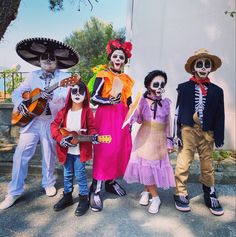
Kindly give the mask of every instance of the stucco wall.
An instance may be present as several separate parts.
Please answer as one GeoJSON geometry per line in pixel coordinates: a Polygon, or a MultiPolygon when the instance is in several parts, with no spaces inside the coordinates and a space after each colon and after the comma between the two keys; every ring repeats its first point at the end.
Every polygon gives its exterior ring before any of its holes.
{"type": "Polygon", "coordinates": [[[235,136],[236,124],[236,117],[235,110],[236,106],[235,85],[236,76],[235,69],[235,24],[236,16],[233,18],[223,13],[227,10],[235,11],[235,0],[196,0],[192,1],[186,0],[129,0],[127,20],[127,40],[131,40],[133,44],[133,55],[128,66],[126,68],[126,72],[132,76],[136,82],[134,90],[135,95],[140,88],[143,88],[143,81],[146,74],[154,69],[160,69],[166,71],[168,79],[165,96],[169,97],[172,101],[172,118],[174,115],[174,109],[177,95],[176,90],[178,84],[189,79],[190,75],[184,69],[184,65],[187,59],[199,48],[205,48],[222,59],[223,65],[215,72],[210,74],[211,81],[224,89],[225,99],[225,115],[226,119],[225,140],[225,149],[232,149],[236,150],[236,140],[235,136]]]}

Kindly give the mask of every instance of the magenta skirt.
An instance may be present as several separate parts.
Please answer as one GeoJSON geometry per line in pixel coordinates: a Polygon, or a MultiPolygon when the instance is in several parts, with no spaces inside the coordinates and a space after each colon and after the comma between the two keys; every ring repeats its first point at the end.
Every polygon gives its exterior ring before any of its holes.
{"type": "Polygon", "coordinates": [[[119,103],[121,104],[100,106],[98,107],[95,115],[96,127],[99,135],[112,135],[112,140],[110,144],[105,143],[101,143],[94,146],[93,176],[97,180],[106,180],[115,179],[123,176],[127,166],[130,156],[132,145],[131,135],[129,131],[129,127],[128,125],[123,129],[121,129],[123,123],[128,110],[127,106],[126,108],[123,103],[119,103]]]}

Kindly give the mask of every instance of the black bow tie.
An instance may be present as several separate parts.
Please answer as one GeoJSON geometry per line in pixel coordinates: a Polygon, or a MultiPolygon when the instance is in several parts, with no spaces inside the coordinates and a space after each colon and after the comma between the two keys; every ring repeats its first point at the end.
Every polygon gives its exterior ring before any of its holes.
{"type": "Polygon", "coordinates": [[[46,72],[42,73],[42,75],[40,77],[40,79],[46,80],[47,79],[53,79],[55,77],[54,73],[47,73],[46,72]]]}
{"type": "Polygon", "coordinates": [[[154,99],[150,97],[147,96],[145,97],[153,101],[150,107],[151,110],[155,112],[154,113],[153,119],[157,118],[156,117],[157,107],[158,104],[161,108],[162,106],[162,102],[161,104],[162,99],[161,98],[159,99],[154,99]]]}

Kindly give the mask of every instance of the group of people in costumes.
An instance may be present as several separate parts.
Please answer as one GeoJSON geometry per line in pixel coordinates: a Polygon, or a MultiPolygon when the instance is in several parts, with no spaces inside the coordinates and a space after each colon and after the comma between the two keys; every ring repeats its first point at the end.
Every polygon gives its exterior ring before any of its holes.
{"type": "Polygon", "coordinates": [[[139,204],[145,206],[149,205],[148,212],[155,214],[159,211],[161,202],[157,188],[169,189],[175,187],[174,198],[175,206],[180,211],[190,211],[190,203],[187,188],[189,169],[196,151],[199,155],[201,171],[200,181],[203,188],[205,204],[214,215],[222,215],[224,211],[217,198],[215,191],[214,171],[211,154],[215,143],[215,147],[222,147],[224,143],[224,107],[223,90],[211,82],[208,76],[211,72],[216,71],[221,65],[220,58],[211,54],[205,49],[198,50],[186,61],[185,70],[193,76],[186,82],[179,84],[177,89],[178,95],[174,123],[174,136],[172,136],[170,115],[171,101],[163,96],[167,82],[167,74],[160,70],[151,71],[144,79],[145,92],[137,103],[127,125],[122,127],[132,101],[131,97],[134,80],[122,71],[131,55],[132,44],[118,39],[109,41],[106,48],[109,63],[107,67],[97,73],[94,83],[91,98],[86,84],[79,77],[75,84],[69,87],[59,87],[51,92],[47,90],[49,86],[66,78],[68,74],[60,70],[69,68],[79,63],[79,55],[73,48],[61,42],[45,38],[33,38],[24,40],[17,44],[16,49],[19,56],[28,62],[42,68],[29,74],[28,78],[13,92],[12,98],[16,111],[24,117],[31,116],[27,106],[22,97],[23,92],[41,88],[40,97],[47,101],[43,113],[35,117],[26,126],[21,127],[19,141],[13,159],[12,179],[8,186],[8,193],[0,204],[0,209],[6,209],[13,205],[21,196],[24,190],[24,182],[27,176],[28,162],[33,157],[38,141],[40,141],[42,150],[42,186],[45,190],[47,197],[56,195],[54,171],[56,155],[64,168],[64,189],[63,196],[54,206],[54,211],[59,211],[73,204],[73,179],[75,175],[79,188],[79,202],[74,214],[80,216],[85,214],[90,206],[93,211],[101,211],[103,207],[102,189],[104,185],[106,191],[120,196],[126,195],[126,191],[116,180],[122,176],[128,183],[139,183],[144,185],[139,204]],[[64,127],[69,131],[74,131],[82,135],[91,135],[89,142],[79,141],[75,144],[73,135],[63,135],[61,131],[64,127]],[[85,163],[93,157],[93,178],[90,188],[88,187],[85,163]],[[175,175],[169,159],[169,153],[174,152],[173,143],[178,144],[178,154],[175,175]],[[136,122],[141,125],[132,144],[130,127],[136,122]],[[99,143],[98,135],[110,134],[112,138],[111,143],[99,143]],[[89,104],[91,102],[98,105],[94,116],[89,104]]]}

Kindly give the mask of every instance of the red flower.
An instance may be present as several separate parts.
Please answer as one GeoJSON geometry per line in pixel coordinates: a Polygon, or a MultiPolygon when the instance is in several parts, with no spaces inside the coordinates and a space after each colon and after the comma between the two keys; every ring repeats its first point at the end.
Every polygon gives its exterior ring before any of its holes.
{"type": "Polygon", "coordinates": [[[125,53],[126,57],[129,58],[133,55],[131,54],[132,46],[131,42],[127,42],[121,43],[120,42],[117,38],[117,40],[109,40],[109,41],[106,47],[106,51],[109,56],[114,50],[118,49],[122,49],[125,53]]]}
{"type": "Polygon", "coordinates": [[[131,42],[124,42],[121,47],[125,52],[125,53],[128,59],[129,58],[133,55],[131,53],[132,47],[132,46],[131,42]]]}

